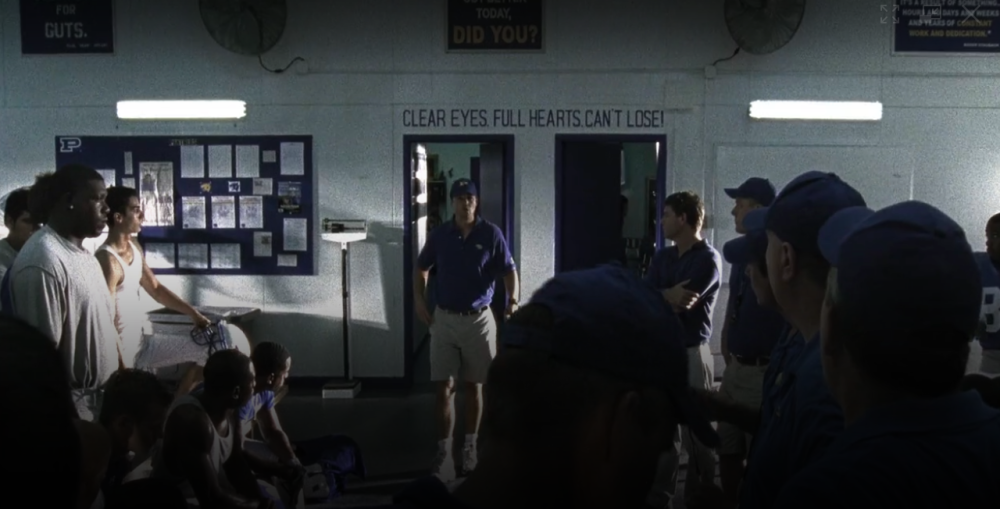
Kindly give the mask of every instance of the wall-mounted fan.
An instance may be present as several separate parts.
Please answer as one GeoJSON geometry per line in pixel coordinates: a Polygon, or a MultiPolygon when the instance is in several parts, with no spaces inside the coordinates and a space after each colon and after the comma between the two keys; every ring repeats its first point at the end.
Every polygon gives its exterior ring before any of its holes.
{"type": "Polygon", "coordinates": [[[284,33],[287,17],[286,0],[199,0],[200,13],[203,21],[212,38],[223,47],[235,53],[252,56],[259,56],[275,46],[284,33]]]}
{"type": "Polygon", "coordinates": [[[725,0],[724,8],[727,26],[731,35],[740,48],[749,53],[759,55],[771,53],[786,45],[793,37],[797,31],[803,18],[806,0],[725,0]]]}

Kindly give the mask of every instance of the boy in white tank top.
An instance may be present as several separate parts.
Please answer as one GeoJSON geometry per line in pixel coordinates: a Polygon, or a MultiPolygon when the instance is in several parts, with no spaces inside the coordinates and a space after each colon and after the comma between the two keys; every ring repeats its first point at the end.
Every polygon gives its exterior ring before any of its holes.
{"type": "Polygon", "coordinates": [[[145,262],[143,252],[133,237],[140,232],[144,217],[138,194],[133,188],[111,186],[108,190],[107,201],[109,208],[107,241],[96,252],[115,305],[115,324],[122,337],[122,355],[125,366],[148,370],[190,362],[196,363],[184,376],[178,389],[178,395],[187,394],[201,379],[201,369],[209,355],[208,346],[199,345],[189,338],[164,337],[152,339],[152,328],[140,306],[140,289],[144,291],[161,305],[190,317],[197,327],[206,327],[212,323],[196,309],[160,283],[145,262]]]}

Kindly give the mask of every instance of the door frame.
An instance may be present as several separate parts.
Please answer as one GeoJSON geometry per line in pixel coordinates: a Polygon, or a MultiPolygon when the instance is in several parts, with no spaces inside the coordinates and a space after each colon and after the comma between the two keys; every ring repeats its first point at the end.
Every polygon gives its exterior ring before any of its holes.
{"type": "Polygon", "coordinates": [[[498,225],[503,232],[515,262],[518,259],[514,232],[514,171],[515,135],[485,134],[461,135],[430,135],[414,134],[403,136],[403,170],[402,174],[403,190],[403,266],[404,288],[403,300],[404,310],[404,376],[407,383],[413,385],[413,365],[417,356],[426,345],[422,344],[418,349],[414,349],[413,326],[414,313],[413,308],[413,278],[415,261],[412,248],[413,234],[411,230],[413,189],[411,180],[412,164],[412,148],[413,144],[472,143],[498,143],[504,146],[503,176],[503,194],[504,224],[498,225]]]}
{"type": "MultiPolygon", "coordinates": [[[[660,150],[657,160],[656,177],[658,193],[657,198],[657,210],[662,211],[667,180],[667,158],[668,154],[666,134],[555,134],[555,180],[554,269],[554,273],[559,273],[560,269],[562,245],[561,236],[564,180],[567,176],[563,167],[564,151],[565,142],[601,142],[624,143],[660,143],[660,150]]],[[[656,218],[656,249],[662,248],[664,243],[660,217],[656,218]]]]}

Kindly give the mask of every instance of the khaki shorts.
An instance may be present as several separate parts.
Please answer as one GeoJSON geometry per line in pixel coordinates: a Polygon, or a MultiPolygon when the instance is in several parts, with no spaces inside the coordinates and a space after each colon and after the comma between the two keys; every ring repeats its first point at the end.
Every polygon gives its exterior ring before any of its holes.
{"type": "Polygon", "coordinates": [[[430,328],[430,364],[432,381],[446,381],[450,379],[461,380],[472,383],[485,383],[488,370],[496,351],[496,324],[492,311],[488,308],[474,314],[462,315],[447,312],[439,309],[435,310],[433,323],[430,328]]]}
{"type": "MultiPolygon", "coordinates": [[[[764,374],[768,366],[749,366],[739,363],[734,359],[725,369],[720,388],[721,393],[736,401],[756,408],[761,405],[764,374]]],[[[744,432],[730,423],[718,422],[718,433],[720,437],[720,445],[719,452],[720,456],[732,455],[745,456],[748,452],[752,436],[744,432]]]]}

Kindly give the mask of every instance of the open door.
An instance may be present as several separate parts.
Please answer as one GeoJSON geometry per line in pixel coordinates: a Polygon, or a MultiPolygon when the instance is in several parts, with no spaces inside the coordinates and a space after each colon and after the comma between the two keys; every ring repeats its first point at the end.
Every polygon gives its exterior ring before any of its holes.
{"type": "MultiPolygon", "coordinates": [[[[413,143],[411,153],[411,175],[412,189],[410,230],[413,237],[411,259],[414,264],[414,275],[416,270],[415,264],[421,250],[426,243],[429,231],[428,224],[428,173],[427,150],[424,144],[413,143]]],[[[424,339],[429,333],[429,328],[417,317],[416,313],[411,313],[413,340],[412,344],[414,349],[419,348],[424,339]]],[[[435,299],[433,288],[433,273],[429,278],[427,288],[428,305],[429,311],[433,310],[435,299]]]]}
{"type": "Polygon", "coordinates": [[[587,269],[620,259],[622,247],[621,185],[622,165],[622,144],[618,142],[588,141],[563,141],[561,148],[561,164],[557,186],[558,227],[556,266],[557,272],[587,269]]]}
{"type": "MultiPolygon", "coordinates": [[[[481,216],[499,227],[509,245],[511,241],[511,234],[507,214],[506,200],[507,186],[505,182],[504,167],[504,145],[497,143],[480,144],[479,157],[474,160],[474,170],[472,179],[476,184],[480,193],[479,210],[481,216]]],[[[507,301],[506,290],[502,277],[496,281],[491,307],[498,323],[501,323],[507,301]]],[[[512,253],[514,248],[510,247],[512,253]]]]}

